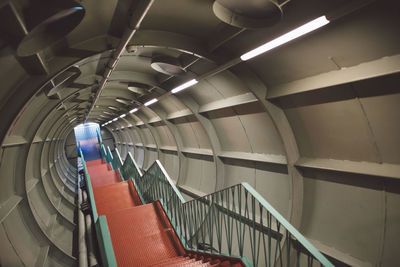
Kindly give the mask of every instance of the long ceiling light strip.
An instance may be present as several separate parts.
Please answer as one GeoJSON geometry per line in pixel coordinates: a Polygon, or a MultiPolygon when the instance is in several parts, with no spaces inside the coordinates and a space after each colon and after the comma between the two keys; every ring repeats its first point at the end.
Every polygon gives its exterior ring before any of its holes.
{"type": "Polygon", "coordinates": [[[158,100],[157,98],[153,98],[152,100],[148,101],[145,103],[143,104],[146,106],[152,105],[153,104],[159,101],[158,100]]]}
{"type": "Polygon", "coordinates": [[[330,22],[325,16],[320,16],[322,17],[317,18],[279,37],[266,43],[265,44],[246,53],[240,56],[241,60],[245,61],[257,56],[284,44],[301,36],[311,32],[319,28],[324,26],[330,22]]]}
{"type": "MultiPolygon", "coordinates": [[[[240,60],[244,61],[248,60],[266,52],[284,44],[293,40],[301,36],[311,32],[326,25],[330,22],[325,16],[321,16],[277,38],[268,42],[263,45],[252,50],[240,56],[240,60]]],[[[175,94],[194,85],[198,83],[198,80],[194,79],[189,81],[178,86],[171,90],[171,94],[175,94]]],[[[149,106],[159,101],[155,98],[145,103],[144,102],[144,106],[149,106]]],[[[128,112],[133,113],[139,110],[135,108],[128,112]]],[[[119,118],[115,118],[107,123],[111,123],[117,120],[119,118]]],[[[119,117],[122,118],[126,116],[126,114],[124,114],[119,117]]],[[[108,107],[112,109],[114,107],[108,107]]]]}
{"type": "Polygon", "coordinates": [[[199,82],[195,79],[193,79],[189,81],[171,90],[171,93],[175,94],[176,93],[181,91],[198,83],[199,82]]]}

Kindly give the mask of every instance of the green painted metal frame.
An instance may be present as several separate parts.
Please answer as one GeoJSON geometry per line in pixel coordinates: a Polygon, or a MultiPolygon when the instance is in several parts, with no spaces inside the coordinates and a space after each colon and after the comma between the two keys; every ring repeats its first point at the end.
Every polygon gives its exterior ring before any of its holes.
{"type": "Polygon", "coordinates": [[[300,266],[301,255],[305,255],[308,266],[313,266],[313,260],[317,261],[322,266],[333,267],[332,263],[319,251],[251,186],[247,183],[241,183],[199,198],[191,200],[186,202],[178,189],[160,162],[157,159],[143,175],[130,153],[120,169],[125,180],[132,179],[143,204],[160,200],[161,203],[184,247],[190,250],[195,250],[203,252],[241,258],[247,266],[271,266],[280,265],[292,266],[296,261],[296,266],[300,266]],[[250,243],[251,261],[244,255],[244,245],[250,243]],[[260,249],[262,245],[264,254],[264,263],[260,264],[260,249]],[[235,252],[234,242],[237,242],[237,247],[235,252]],[[206,248],[206,243],[211,248],[206,248]],[[218,248],[213,248],[214,243],[218,248]],[[224,237],[226,242],[222,244],[224,237]]]}
{"type": "Polygon", "coordinates": [[[98,217],[98,219],[95,224],[98,241],[100,252],[102,259],[103,265],[107,267],[115,267],[118,265],[117,264],[113,248],[110,234],[107,222],[106,216],[103,215],[98,217]]]}
{"type": "Polygon", "coordinates": [[[107,223],[106,216],[98,216],[92,185],[89,173],[87,169],[86,163],[79,143],[79,151],[84,169],[85,180],[86,182],[88,194],[89,199],[94,223],[95,223],[96,233],[103,265],[109,267],[116,267],[117,265],[110,234],[109,229],[107,223]]]}
{"type": "Polygon", "coordinates": [[[119,169],[121,176],[124,180],[128,180],[129,179],[124,177],[127,177],[131,176],[136,177],[141,177],[142,175],[142,173],[140,169],[137,165],[131,153],[129,151],[124,162],[120,168],[119,169]]]}

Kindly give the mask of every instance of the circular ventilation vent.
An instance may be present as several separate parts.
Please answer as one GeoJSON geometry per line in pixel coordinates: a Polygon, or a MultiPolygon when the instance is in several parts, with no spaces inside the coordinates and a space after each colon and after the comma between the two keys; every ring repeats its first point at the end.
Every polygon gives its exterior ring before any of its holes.
{"type": "Polygon", "coordinates": [[[63,38],[76,27],[80,23],[84,16],[85,12],[84,8],[80,5],[72,1],[55,1],[55,3],[48,6],[39,6],[47,11],[45,13],[36,10],[38,7],[33,7],[28,11],[29,15],[34,17],[34,21],[40,21],[28,34],[21,42],[18,47],[17,52],[18,56],[24,57],[33,55],[39,52],[63,38]]]}
{"type": "Polygon", "coordinates": [[[282,15],[282,10],[278,4],[275,1],[267,0],[216,0],[213,5],[213,10],[215,15],[222,21],[233,26],[243,28],[258,28],[267,27],[275,24],[281,19],[282,15]]]}
{"type": "Polygon", "coordinates": [[[171,57],[165,56],[156,56],[152,58],[151,67],[155,70],[159,72],[167,75],[171,75],[175,76],[180,75],[185,73],[185,71],[180,62],[179,59],[171,57]]]}

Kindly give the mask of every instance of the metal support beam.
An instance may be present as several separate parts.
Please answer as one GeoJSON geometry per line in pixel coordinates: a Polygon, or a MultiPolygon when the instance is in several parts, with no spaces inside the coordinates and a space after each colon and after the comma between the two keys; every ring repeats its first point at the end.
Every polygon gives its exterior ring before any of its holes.
{"type": "Polygon", "coordinates": [[[268,88],[267,99],[273,99],[286,96],[308,92],[324,88],[336,86],[350,83],[373,78],[392,74],[400,72],[400,55],[393,55],[395,56],[386,57],[372,61],[363,63],[359,65],[329,72],[298,80],[287,83],[274,86],[268,88]]]}
{"type": "Polygon", "coordinates": [[[360,162],[345,160],[326,159],[316,158],[306,158],[302,157],[296,161],[295,166],[305,168],[317,169],[324,170],[341,172],[358,174],[383,177],[396,179],[400,179],[400,165],[396,164],[381,163],[367,162],[360,162]]]}
{"type": "Polygon", "coordinates": [[[125,31],[115,51],[114,52],[113,56],[109,61],[106,67],[105,74],[104,72],[103,78],[100,82],[99,87],[96,93],[93,101],[88,111],[85,121],[87,120],[102,92],[108,79],[115,68],[124,50],[127,45],[139,28],[144,18],[148,12],[150,8],[154,2],[154,0],[144,0],[139,2],[136,7],[130,21],[129,26],[125,31]]]}

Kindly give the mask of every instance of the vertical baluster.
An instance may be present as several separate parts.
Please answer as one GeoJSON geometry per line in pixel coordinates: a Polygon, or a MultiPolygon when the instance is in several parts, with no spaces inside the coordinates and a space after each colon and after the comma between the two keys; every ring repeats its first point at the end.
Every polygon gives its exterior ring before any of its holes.
{"type": "MultiPolygon", "coordinates": [[[[232,194],[232,201],[233,207],[232,205],[233,213],[234,213],[238,212],[240,216],[241,208],[241,196],[240,191],[239,189],[237,195],[238,200],[237,207],[236,209],[236,197],[235,199],[236,194],[235,194],[237,187],[233,187],[232,194]]],[[[239,250],[239,255],[240,253],[240,247],[241,241],[240,243],[241,231],[241,227],[240,222],[238,219],[234,218],[232,219],[232,223],[235,222],[237,238],[237,242],[239,250]]]]}
{"type": "MultiPolygon", "coordinates": [[[[182,233],[184,237],[185,242],[189,245],[188,243],[187,234],[187,216],[186,218],[187,210],[186,212],[188,205],[183,205],[182,208],[182,213],[183,211],[182,215],[183,219],[182,220],[182,233]]],[[[187,204],[189,204],[188,202],[187,204]]]]}
{"type": "Polygon", "coordinates": [[[257,266],[258,262],[256,258],[256,230],[255,225],[256,219],[255,214],[256,216],[255,205],[255,199],[251,194],[251,204],[252,222],[252,226],[251,228],[249,224],[249,233],[251,245],[251,250],[253,262],[254,267],[255,266],[257,266]]]}
{"type": "Polygon", "coordinates": [[[179,206],[177,219],[179,222],[179,228],[182,238],[184,234],[183,231],[183,221],[184,211],[183,213],[184,209],[184,205],[179,201],[179,206]]]}
{"type": "Polygon", "coordinates": [[[188,237],[190,241],[191,245],[193,241],[192,242],[193,236],[192,232],[193,226],[193,206],[194,202],[190,202],[188,209],[188,216],[189,222],[188,227],[189,225],[188,230],[189,230],[188,232],[189,236],[188,237]]]}
{"type": "MultiPolygon", "coordinates": [[[[268,264],[268,261],[269,257],[267,257],[267,248],[265,238],[265,234],[263,230],[262,233],[263,247],[264,259],[264,263],[268,266],[270,266],[270,264],[268,264]]],[[[259,203],[260,209],[260,214],[261,222],[262,227],[264,227],[263,221],[263,217],[262,213],[264,209],[261,203],[259,203]]],[[[267,219],[267,225],[268,223],[268,211],[266,211],[267,219]]],[[[268,231],[269,233],[269,229],[268,227],[268,231]]]]}
{"type": "Polygon", "coordinates": [[[196,203],[198,208],[198,212],[197,215],[199,222],[198,230],[197,231],[196,236],[197,244],[204,244],[205,240],[204,229],[204,217],[203,215],[204,211],[204,207],[202,203],[203,202],[197,201],[196,203]]]}
{"type": "MultiPolygon", "coordinates": [[[[276,240],[275,253],[274,260],[274,264],[275,266],[275,262],[280,258],[281,258],[281,236],[278,236],[280,237],[276,240]]],[[[280,233],[280,222],[278,221],[274,218],[276,222],[277,228],[277,232],[280,233]]],[[[282,267],[282,259],[280,259],[280,263],[281,267],[282,267]]]]}
{"type": "Polygon", "coordinates": [[[222,192],[217,192],[216,195],[216,199],[215,204],[216,206],[215,211],[215,215],[216,221],[215,219],[216,226],[217,244],[217,250],[219,251],[221,250],[222,236],[221,225],[220,208],[221,206],[220,199],[222,192]]]}
{"type": "MultiPolygon", "coordinates": [[[[233,221],[232,217],[228,214],[226,216],[228,226],[226,236],[228,244],[228,254],[230,255],[232,254],[232,250],[233,228],[233,221]]],[[[231,192],[234,190],[232,189],[231,189],[227,191],[226,197],[227,201],[226,200],[227,206],[228,213],[230,210],[231,212],[232,207],[234,204],[231,205],[231,192]]],[[[232,198],[233,200],[233,197],[232,198]]]]}
{"type": "Polygon", "coordinates": [[[214,236],[214,211],[213,213],[214,207],[214,195],[209,195],[209,199],[210,203],[209,208],[210,206],[209,213],[209,242],[211,248],[213,246],[214,236]]]}
{"type": "MultiPolygon", "coordinates": [[[[194,209],[193,213],[196,215],[194,216],[195,222],[195,234],[194,238],[195,240],[196,248],[198,248],[199,241],[198,238],[198,234],[201,229],[200,230],[201,224],[201,222],[199,214],[200,207],[198,202],[196,201],[194,201],[194,209]]],[[[192,238],[193,240],[193,237],[192,238]]]]}
{"type": "Polygon", "coordinates": [[[290,266],[290,251],[291,241],[290,234],[288,230],[286,230],[286,249],[287,265],[285,266],[290,266]]]}
{"type": "Polygon", "coordinates": [[[309,266],[312,267],[313,265],[314,257],[311,255],[309,255],[309,266]]]}
{"type": "Polygon", "coordinates": [[[242,212],[242,202],[241,204],[242,197],[242,191],[240,187],[238,191],[239,193],[240,191],[240,195],[238,198],[240,201],[239,209],[240,219],[240,223],[241,229],[240,234],[241,232],[240,241],[241,241],[240,248],[240,256],[243,257],[245,239],[246,231],[246,224],[243,223],[243,218],[249,219],[248,210],[248,194],[247,190],[244,190],[244,196],[243,211],[243,215],[242,212]]]}
{"type": "MultiPolygon", "coordinates": [[[[229,221],[228,220],[226,212],[221,214],[222,218],[222,221],[224,228],[225,231],[224,231],[227,243],[228,251],[230,251],[229,245],[228,228],[229,221]]],[[[229,190],[224,190],[222,193],[222,198],[221,196],[222,202],[222,207],[228,211],[229,211],[229,206],[225,203],[227,203],[227,193],[229,196],[229,190]]],[[[222,253],[222,247],[221,250],[220,249],[219,253],[222,253]]]]}

